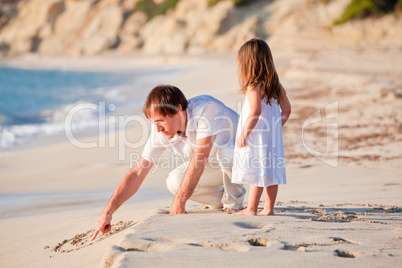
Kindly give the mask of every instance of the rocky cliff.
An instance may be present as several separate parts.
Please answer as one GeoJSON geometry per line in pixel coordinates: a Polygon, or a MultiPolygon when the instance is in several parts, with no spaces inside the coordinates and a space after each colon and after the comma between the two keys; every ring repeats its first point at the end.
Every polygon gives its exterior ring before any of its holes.
{"type": "Polygon", "coordinates": [[[211,51],[236,50],[248,39],[256,36],[266,39],[273,46],[294,46],[304,48],[344,46],[402,46],[402,17],[392,14],[379,18],[356,21],[334,27],[333,22],[343,11],[349,0],[330,1],[326,4],[319,0],[275,0],[258,1],[239,7],[234,6],[231,1],[222,1],[213,6],[208,6],[206,0],[180,0],[175,8],[150,20],[145,13],[134,8],[138,0],[0,0],[0,56],[10,57],[31,53],[39,53],[45,55],[93,55],[109,50],[116,50],[122,52],[140,52],[148,54],[167,54],[200,53],[211,51]]]}

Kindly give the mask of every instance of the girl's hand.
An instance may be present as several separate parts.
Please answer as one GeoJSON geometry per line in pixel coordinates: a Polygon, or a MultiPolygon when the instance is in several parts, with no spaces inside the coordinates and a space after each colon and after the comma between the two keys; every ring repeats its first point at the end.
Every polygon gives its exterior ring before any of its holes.
{"type": "Polygon", "coordinates": [[[246,141],[243,135],[242,135],[238,138],[237,143],[238,147],[239,147],[241,148],[246,146],[246,141]]]}

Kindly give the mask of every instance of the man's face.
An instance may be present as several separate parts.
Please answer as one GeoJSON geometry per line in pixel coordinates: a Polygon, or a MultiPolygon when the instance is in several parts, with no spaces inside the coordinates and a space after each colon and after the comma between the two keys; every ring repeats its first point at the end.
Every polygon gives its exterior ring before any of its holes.
{"type": "Polygon", "coordinates": [[[163,134],[169,139],[173,138],[177,133],[180,129],[181,125],[181,110],[180,112],[174,115],[169,115],[165,117],[157,112],[152,113],[150,119],[154,122],[157,132],[161,132],[163,134]]]}

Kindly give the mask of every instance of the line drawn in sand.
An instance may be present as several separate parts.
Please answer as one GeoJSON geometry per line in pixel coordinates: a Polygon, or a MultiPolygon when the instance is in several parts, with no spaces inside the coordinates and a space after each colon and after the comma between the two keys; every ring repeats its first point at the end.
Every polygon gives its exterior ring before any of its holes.
{"type": "Polygon", "coordinates": [[[45,246],[44,249],[50,249],[51,252],[60,253],[67,253],[81,249],[92,245],[103,240],[104,239],[133,225],[133,221],[129,221],[125,222],[121,221],[112,226],[112,230],[107,233],[101,235],[95,241],[88,243],[93,234],[95,230],[93,229],[87,231],[87,232],[75,235],[74,237],[69,239],[65,239],[61,242],[51,248],[49,246],[45,246]]]}

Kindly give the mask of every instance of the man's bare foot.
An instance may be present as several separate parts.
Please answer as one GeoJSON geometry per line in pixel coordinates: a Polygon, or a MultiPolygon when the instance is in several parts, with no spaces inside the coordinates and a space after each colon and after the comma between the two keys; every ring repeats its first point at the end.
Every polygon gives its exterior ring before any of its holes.
{"type": "Polygon", "coordinates": [[[203,208],[205,209],[220,210],[223,208],[223,205],[207,205],[203,208]]]}
{"type": "Polygon", "coordinates": [[[275,215],[274,212],[274,210],[269,210],[264,208],[264,209],[259,212],[258,215],[268,216],[275,215]]]}
{"type": "Polygon", "coordinates": [[[236,215],[246,215],[253,216],[257,215],[256,211],[252,210],[250,210],[247,208],[244,209],[236,213],[233,214],[236,215]]]}
{"type": "Polygon", "coordinates": [[[232,214],[240,211],[241,209],[242,208],[236,209],[224,207],[222,210],[224,212],[228,212],[226,213],[232,214]]]}

